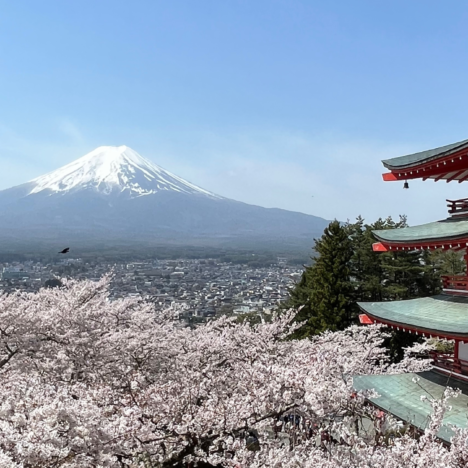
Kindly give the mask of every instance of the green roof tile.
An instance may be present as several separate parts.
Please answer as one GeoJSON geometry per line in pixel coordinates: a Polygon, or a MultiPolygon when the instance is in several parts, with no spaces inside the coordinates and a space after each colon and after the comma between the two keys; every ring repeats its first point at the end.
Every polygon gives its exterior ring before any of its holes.
{"type": "Polygon", "coordinates": [[[449,443],[453,433],[450,425],[462,428],[468,427],[468,384],[452,379],[432,371],[426,372],[389,375],[379,375],[357,376],[353,377],[353,386],[357,391],[374,389],[380,396],[375,398],[368,398],[373,404],[401,419],[408,422],[422,430],[427,427],[432,408],[429,403],[421,400],[421,396],[441,398],[445,389],[446,385],[460,389],[463,393],[456,398],[450,398],[449,404],[452,408],[445,414],[442,426],[437,436],[449,443]],[[415,377],[420,378],[418,383],[412,382],[415,377]]]}
{"type": "Polygon", "coordinates": [[[446,240],[459,239],[464,237],[468,237],[468,218],[449,218],[444,220],[429,223],[421,225],[404,228],[395,229],[379,230],[373,231],[374,236],[379,240],[385,242],[414,243],[419,241],[446,240]]]}
{"type": "Polygon", "coordinates": [[[399,301],[379,302],[358,302],[359,307],[367,314],[383,321],[398,324],[405,328],[405,326],[416,329],[435,334],[439,332],[452,336],[461,337],[468,336],[468,297],[464,296],[453,296],[445,294],[441,294],[436,296],[399,301]]]}
{"type": "Polygon", "coordinates": [[[408,155],[398,157],[390,159],[384,160],[382,162],[387,169],[398,169],[415,166],[439,157],[446,156],[458,150],[468,146],[468,140],[464,140],[459,142],[433,149],[408,155]]]}

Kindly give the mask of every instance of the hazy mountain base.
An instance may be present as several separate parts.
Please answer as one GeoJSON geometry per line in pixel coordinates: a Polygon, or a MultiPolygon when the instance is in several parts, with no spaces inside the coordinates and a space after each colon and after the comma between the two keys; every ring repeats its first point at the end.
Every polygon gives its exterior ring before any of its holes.
{"type": "Polygon", "coordinates": [[[212,240],[200,239],[198,245],[194,239],[185,242],[173,239],[163,242],[156,240],[147,240],[137,239],[132,243],[122,240],[115,239],[104,241],[97,239],[87,239],[80,236],[72,236],[48,238],[29,238],[19,239],[15,237],[4,237],[0,232],[0,262],[22,260],[53,261],[57,259],[67,258],[57,253],[64,247],[70,246],[71,250],[67,257],[107,261],[133,261],[149,259],[204,259],[211,258],[223,262],[229,262],[261,267],[278,263],[278,257],[285,260],[289,265],[301,265],[310,263],[311,246],[313,241],[309,240],[303,244],[288,241],[280,242],[276,240],[267,241],[257,239],[228,242],[222,239],[217,243],[212,240]]]}
{"type": "Polygon", "coordinates": [[[78,193],[57,194],[47,193],[28,195],[29,184],[0,192],[0,251],[8,251],[47,249],[65,244],[78,245],[88,248],[106,249],[116,246],[135,249],[144,249],[154,246],[190,246],[272,251],[279,254],[289,251],[309,251],[315,237],[319,237],[329,222],[321,218],[279,209],[269,209],[225,199],[217,199],[174,192],[163,192],[139,198],[129,199],[115,194],[111,196],[104,196],[92,190],[83,190],[78,193]]]}

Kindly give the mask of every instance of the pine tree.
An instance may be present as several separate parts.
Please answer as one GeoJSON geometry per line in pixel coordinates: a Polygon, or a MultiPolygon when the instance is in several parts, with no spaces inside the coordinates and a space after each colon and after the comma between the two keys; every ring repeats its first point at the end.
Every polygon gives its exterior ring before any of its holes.
{"type": "Polygon", "coordinates": [[[427,252],[428,261],[432,264],[433,268],[439,272],[439,274],[452,276],[465,274],[466,270],[466,263],[461,252],[457,252],[452,250],[446,250],[438,249],[433,251],[427,252]]]}
{"type": "MultiPolygon", "coordinates": [[[[356,219],[356,223],[348,225],[353,242],[353,256],[351,260],[351,276],[356,285],[353,297],[355,301],[368,302],[398,300],[429,296],[440,292],[439,266],[433,257],[433,252],[423,251],[392,251],[381,253],[373,252],[372,245],[376,240],[372,231],[377,230],[401,228],[407,227],[406,217],[402,217],[396,222],[390,217],[385,219],[380,219],[370,225],[365,224],[361,218],[356,219]]],[[[385,343],[392,361],[397,362],[403,358],[403,348],[409,346],[417,340],[415,336],[403,331],[390,330],[390,336],[385,343]]]]}
{"type": "Polygon", "coordinates": [[[320,333],[326,330],[334,331],[346,328],[350,323],[351,319],[352,303],[351,294],[352,288],[350,279],[349,262],[352,255],[352,247],[347,228],[334,220],[325,230],[323,236],[317,240],[314,249],[318,255],[312,258],[314,262],[312,266],[306,268],[300,281],[292,291],[288,307],[303,306],[296,317],[296,321],[307,321],[294,335],[295,338],[301,338],[320,333]]]}
{"type": "MultiPolygon", "coordinates": [[[[325,330],[335,330],[344,328],[353,322],[357,322],[357,315],[361,312],[356,302],[367,302],[409,299],[437,294],[440,290],[440,272],[457,273],[462,267],[458,254],[410,251],[373,252],[372,245],[376,240],[373,234],[373,230],[391,229],[407,227],[406,217],[402,217],[396,222],[390,217],[378,220],[372,224],[366,224],[360,216],[355,222],[342,225],[336,221],[329,225],[320,239],[316,241],[314,263],[305,269],[301,279],[291,291],[289,300],[285,306],[300,309],[295,320],[306,323],[291,337],[301,338],[317,334],[325,330]]],[[[402,332],[392,332],[391,337],[386,344],[393,360],[398,361],[402,354],[402,347],[408,345],[415,340],[415,336],[402,332]]]]}
{"type": "Polygon", "coordinates": [[[354,285],[353,300],[366,302],[407,299],[426,296],[437,293],[439,287],[438,270],[434,266],[427,251],[403,251],[373,252],[372,245],[376,240],[373,234],[373,230],[393,229],[407,227],[406,217],[402,217],[396,222],[390,217],[384,219],[380,219],[369,226],[359,217],[354,224],[349,223],[348,227],[353,248],[353,255],[350,262],[351,277],[354,285]]]}
{"type": "Polygon", "coordinates": [[[353,284],[353,301],[383,301],[385,287],[384,285],[385,275],[382,266],[382,259],[381,255],[372,251],[372,244],[376,242],[371,230],[384,228],[386,221],[379,220],[378,224],[370,225],[364,224],[364,220],[359,216],[354,224],[348,223],[347,227],[352,244],[353,255],[350,260],[350,273],[353,284]]]}

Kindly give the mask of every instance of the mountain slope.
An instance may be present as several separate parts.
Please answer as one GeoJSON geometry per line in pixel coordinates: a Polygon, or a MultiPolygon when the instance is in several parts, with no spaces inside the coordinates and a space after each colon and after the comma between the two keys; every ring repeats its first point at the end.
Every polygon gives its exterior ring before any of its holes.
{"type": "Polygon", "coordinates": [[[279,209],[268,209],[239,202],[216,195],[184,180],[148,161],[126,146],[114,147],[100,147],[81,158],[57,170],[26,183],[0,192],[0,248],[13,240],[31,242],[46,238],[51,242],[67,239],[79,242],[114,242],[135,244],[168,243],[210,245],[214,243],[243,244],[250,242],[291,242],[311,246],[314,238],[321,234],[328,221],[317,217],[279,209]]]}

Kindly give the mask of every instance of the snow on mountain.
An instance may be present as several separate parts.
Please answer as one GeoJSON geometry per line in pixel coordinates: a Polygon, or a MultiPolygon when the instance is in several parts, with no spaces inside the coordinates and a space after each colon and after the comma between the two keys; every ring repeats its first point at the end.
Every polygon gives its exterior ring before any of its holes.
{"type": "Polygon", "coordinates": [[[53,193],[75,192],[80,190],[89,189],[105,194],[116,193],[123,193],[132,198],[153,194],[163,191],[172,191],[189,194],[196,194],[218,199],[222,198],[182,179],[145,159],[135,151],[126,146],[101,146],[82,157],[54,171],[39,177],[30,181],[32,188],[29,195],[46,191],[53,193]]]}

